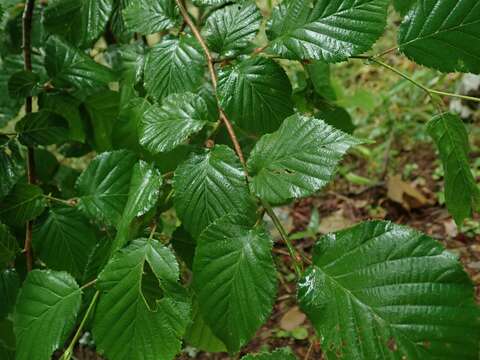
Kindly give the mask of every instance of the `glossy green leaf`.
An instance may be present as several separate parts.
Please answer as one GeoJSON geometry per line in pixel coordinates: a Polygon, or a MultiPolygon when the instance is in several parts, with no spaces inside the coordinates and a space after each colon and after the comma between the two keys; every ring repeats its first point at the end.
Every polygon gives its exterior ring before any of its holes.
{"type": "Polygon", "coordinates": [[[175,171],[173,183],[175,208],[186,229],[196,238],[213,221],[225,215],[235,213],[247,215],[255,214],[254,205],[249,192],[241,164],[232,149],[223,145],[218,145],[202,154],[193,156],[179,166],[175,171]]]}
{"type": "Polygon", "coordinates": [[[337,62],[354,55],[358,55],[370,49],[379,37],[383,34],[386,22],[389,0],[293,0],[282,3],[273,10],[269,33],[271,50],[282,57],[296,59],[311,59],[322,60],[326,62],[337,62]]]}
{"type": "Polygon", "coordinates": [[[175,93],[179,93],[187,91],[195,92],[201,84],[204,77],[204,72],[205,58],[194,38],[184,36],[179,39],[170,39],[161,41],[160,43],[151,48],[146,58],[144,70],[144,85],[146,89],[151,95],[160,100],[169,95],[175,93]]]}
{"type": "Polygon", "coordinates": [[[43,145],[60,144],[68,140],[69,136],[69,129],[67,120],[56,113],[46,110],[40,110],[42,111],[27,114],[17,123],[15,128],[19,135],[20,142],[26,145],[43,145]]]}
{"type": "Polygon", "coordinates": [[[442,245],[431,238],[414,230],[387,222],[363,222],[352,228],[322,237],[315,245],[312,265],[305,273],[299,284],[298,297],[301,306],[322,338],[322,348],[326,349],[328,359],[370,359],[379,357],[393,359],[477,359],[479,351],[480,322],[479,309],[474,300],[473,286],[458,260],[454,255],[446,251],[442,245]]]}
{"type": "Polygon", "coordinates": [[[243,357],[242,356],[242,360],[297,360],[296,356],[292,353],[291,349],[287,348],[281,348],[271,352],[264,352],[256,354],[250,354],[243,357]]]}
{"type": "Polygon", "coordinates": [[[208,17],[206,23],[202,29],[202,34],[211,50],[221,55],[228,57],[235,55],[241,50],[249,46],[250,42],[254,39],[256,34],[259,29],[262,18],[259,10],[255,4],[247,1],[247,2],[227,6],[216,11],[208,17]]]}
{"type": "Polygon", "coordinates": [[[18,250],[18,245],[16,240],[14,236],[10,232],[7,226],[0,223],[0,270],[1,270],[14,260],[18,250]]]}
{"type": "Polygon", "coordinates": [[[82,211],[89,217],[95,220],[99,220],[113,225],[119,222],[128,198],[130,182],[132,174],[132,170],[137,160],[134,154],[125,150],[118,150],[120,151],[106,152],[99,155],[91,161],[86,169],[79,177],[76,183],[79,199],[78,207],[82,211]]]}
{"type": "Polygon", "coordinates": [[[360,143],[360,141],[328,125],[321,120],[296,114],[286,119],[277,132],[265,135],[257,142],[248,159],[247,166],[252,177],[251,187],[257,196],[273,204],[279,204],[291,199],[308,196],[324,187],[332,178],[339,162],[349,148],[360,143]]]}
{"type": "Polygon", "coordinates": [[[118,118],[112,131],[112,141],[114,149],[125,148],[137,152],[141,152],[142,148],[139,143],[140,141],[140,136],[139,132],[140,124],[145,112],[149,109],[151,105],[146,99],[138,97],[134,97],[127,102],[120,110],[118,118]]]}
{"type": "Polygon", "coordinates": [[[24,173],[24,162],[20,150],[20,148],[16,140],[0,135],[0,198],[6,196],[24,173]]]}
{"type": "Polygon", "coordinates": [[[24,183],[17,183],[8,196],[3,199],[0,203],[0,219],[2,219],[4,223],[14,226],[20,226],[29,220],[33,219],[42,213],[46,205],[46,202],[41,188],[37,186],[24,183]]]}
{"type": "Polygon", "coordinates": [[[78,279],[82,276],[86,267],[89,256],[96,246],[97,240],[97,236],[93,227],[79,210],[75,208],[61,207],[59,208],[51,208],[45,218],[35,224],[33,235],[33,246],[35,254],[50,268],[54,270],[64,270],[68,272],[78,279]]]}
{"type": "Polygon", "coordinates": [[[81,302],[81,291],[73,278],[68,274],[64,272],[34,270],[28,274],[19,295],[14,316],[14,327],[16,338],[16,360],[43,360],[50,359],[54,351],[63,346],[74,327],[81,302]]]}
{"type": "Polygon", "coordinates": [[[164,99],[161,107],[157,105],[152,105],[144,114],[140,124],[140,144],[152,153],[166,152],[172,150],[178,145],[187,141],[189,137],[202,129],[207,122],[209,115],[207,106],[204,100],[198,95],[186,92],[181,94],[173,94],[164,99]]]}
{"type": "MultiPolygon", "coordinates": [[[[215,7],[219,6],[224,5],[230,2],[229,0],[193,0],[193,3],[197,6],[201,7],[205,7],[210,6],[215,7]]],[[[231,2],[235,2],[237,1],[233,1],[231,2]]]]}
{"type": "Polygon", "coordinates": [[[233,353],[239,351],[240,347],[247,343],[270,314],[276,294],[276,273],[271,254],[272,246],[272,241],[269,235],[262,226],[252,227],[247,220],[236,215],[231,215],[219,219],[205,230],[199,238],[194,261],[193,274],[193,285],[197,295],[201,314],[206,323],[210,326],[214,334],[224,342],[229,352],[233,353]]]}
{"type": "Polygon", "coordinates": [[[14,98],[24,98],[28,96],[32,96],[39,80],[39,76],[37,74],[30,71],[20,71],[13,74],[8,81],[8,85],[9,95],[14,98]]]}
{"type": "Polygon", "coordinates": [[[123,10],[123,18],[127,30],[131,32],[136,32],[145,35],[163,31],[173,27],[177,25],[179,21],[179,12],[174,0],[146,0],[131,2],[131,4],[123,10]]]}
{"type": "Polygon", "coordinates": [[[332,126],[337,129],[349,134],[352,134],[355,129],[352,119],[348,111],[341,107],[333,105],[326,104],[320,108],[320,109],[315,115],[316,118],[321,119],[326,123],[332,126]]]}
{"type": "Polygon", "coordinates": [[[181,338],[190,319],[190,304],[183,289],[178,285],[179,269],[173,253],[167,248],[156,241],[149,241],[145,239],[136,240],[126,248],[120,250],[108,264],[99,276],[98,286],[102,293],[96,312],[93,325],[93,333],[98,349],[108,358],[118,360],[144,360],[173,359],[181,347],[181,338]],[[155,286],[156,290],[149,291],[149,295],[155,294],[160,297],[154,301],[154,309],[147,304],[145,289],[142,285],[145,268],[150,275],[155,276],[150,286],[155,286]]]}
{"type": "Polygon", "coordinates": [[[456,71],[465,72],[480,73],[480,3],[476,0],[417,0],[399,28],[398,44],[401,51],[409,58],[417,63],[445,72],[452,72],[456,71]]]}
{"type": "Polygon", "coordinates": [[[314,62],[305,66],[316,93],[325,99],[329,101],[333,101],[337,100],[336,94],[331,82],[330,73],[330,65],[322,61],[314,61],[314,62]]]}
{"type": "Polygon", "coordinates": [[[20,285],[20,280],[18,275],[15,269],[2,269],[0,272],[0,319],[4,318],[9,314],[13,312],[17,297],[18,292],[20,285]]]}
{"type": "Polygon", "coordinates": [[[407,13],[413,6],[415,4],[416,0],[393,0],[393,3],[395,10],[399,12],[402,16],[407,14],[407,13]]]}
{"type": "Polygon", "coordinates": [[[448,210],[454,218],[457,224],[461,225],[464,219],[472,216],[474,211],[480,211],[480,190],[473,175],[469,165],[469,153],[470,149],[467,131],[461,119],[456,115],[449,113],[444,113],[433,118],[427,125],[427,130],[434,140],[439,151],[445,175],[445,199],[448,210]]]}
{"type": "Polygon", "coordinates": [[[285,72],[277,63],[272,60],[260,57],[255,57],[244,60],[233,66],[228,67],[219,72],[218,87],[218,94],[221,105],[230,119],[243,129],[258,133],[270,132],[276,130],[285,118],[293,113],[293,103],[291,99],[291,85],[285,72]]]}

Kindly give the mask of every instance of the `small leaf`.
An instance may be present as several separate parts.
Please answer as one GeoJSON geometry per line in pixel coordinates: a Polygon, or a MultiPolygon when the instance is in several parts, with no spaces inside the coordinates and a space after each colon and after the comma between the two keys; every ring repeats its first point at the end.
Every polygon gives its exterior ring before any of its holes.
{"type": "Polygon", "coordinates": [[[146,0],[142,1],[132,2],[123,10],[123,16],[125,25],[128,31],[147,35],[166,30],[177,25],[179,21],[179,12],[174,0],[146,0]]]}
{"type": "Polygon", "coordinates": [[[461,225],[464,219],[472,216],[474,211],[480,211],[480,191],[477,185],[469,165],[469,144],[468,135],[462,120],[456,115],[448,113],[444,113],[433,118],[427,125],[427,131],[434,140],[438,148],[445,175],[445,199],[448,210],[452,215],[458,225],[461,225]]]}
{"type": "Polygon", "coordinates": [[[34,185],[23,183],[17,183],[8,196],[0,202],[0,217],[6,224],[14,226],[21,226],[26,222],[33,219],[41,214],[46,206],[46,202],[41,188],[34,185]]]}
{"type": "Polygon", "coordinates": [[[251,215],[255,213],[255,207],[247,186],[246,179],[241,165],[233,150],[223,145],[218,145],[203,154],[193,156],[176,168],[173,183],[174,192],[174,202],[175,208],[186,229],[196,238],[213,221],[227,214],[236,213],[246,215],[251,215]]]}
{"type": "Polygon", "coordinates": [[[0,270],[1,270],[14,260],[18,250],[18,245],[16,240],[14,236],[10,232],[7,226],[0,223],[0,270]]]}
{"type": "Polygon", "coordinates": [[[180,144],[185,142],[191,135],[201,130],[206,123],[209,117],[208,109],[204,100],[198,95],[186,92],[181,94],[173,94],[164,99],[161,107],[157,105],[152,105],[144,114],[140,124],[140,144],[152,153],[166,152],[172,150],[180,144]]]}
{"type": "MultiPolygon", "coordinates": [[[[18,292],[20,285],[20,280],[18,275],[15,269],[3,269],[0,273],[0,319],[3,319],[13,311],[16,301],[18,292]]],[[[0,344],[2,340],[0,335],[0,344]]]]}
{"type": "Polygon", "coordinates": [[[28,275],[20,292],[14,313],[14,329],[16,337],[16,360],[41,360],[50,359],[54,351],[63,346],[74,327],[81,302],[81,291],[73,278],[65,272],[60,272],[33,270],[28,275]]]}
{"type": "Polygon", "coordinates": [[[13,139],[8,139],[8,137],[0,135],[0,198],[2,198],[8,194],[24,173],[24,162],[21,155],[20,148],[17,141],[13,139]]]}
{"type": "Polygon", "coordinates": [[[282,68],[272,60],[260,57],[254,57],[242,61],[219,72],[218,87],[218,94],[221,105],[230,119],[243,129],[262,134],[276,130],[285,118],[293,113],[293,103],[291,97],[292,90],[288,77],[282,68]]]}
{"type": "Polygon", "coordinates": [[[8,87],[9,93],[12,98],[24,98],[28,96],[32,96],[39,80],[39,76],[37,74],[30,71],[20,71],[13,74],[10,78],[8,82],[8,87]]]}
{"type": "Polygon", "coordinates": [[[269,235],[262,226],[251,227],[250,221],[236,215],[231,215],[219,219],[204,231],[198,241],[193,268],[193,286],[197,294],[201,315],[216,336],[224,342],[229,352],[233,353],[239,351],[240,347],[247,343],[268,317],[272,309],[276,293],[276,273],[271,254],[272,246],[272,241],[269,235]]]}
{"type": "Polygon", "coordinates": [[[322,348],[326,350],[329,359],[373,359],[384,353],[383,358],[434,359],[474,359],[478,358],[480,332],[479,309],[475,302],[472,284],[456,257],[446,251],[442,245],[431,238],[414,230],[387,222],[363,222],[352,228],[322,237],[315,245],[313,256],[313,264],[305,273],[299,284],[298,293],[299,303],[310,319],[322,340],[322,348]]]}
{"type": "Polygon", "coordinates": [[[252,177],[251,187],[257,196],[273,204],[279,204],[295,198],[308,196],[324,187],[332,178],[340,160],[350,147],[359,144],[360,141],[332,127],[317,119],[296,114],[286,119],[277,132],[265,135],[257,142],[248,159],[247,166],[252,177]]]}
{"type": "Polygon", "coordinates": [[[352,134],[355,129],[355,126],[349,113],[343,108],[338,106],[332,105],[323,105],[320,109],[315,115],[316,118],[321,119],[331,126],[348,134],[352,134]]]}
{"type": "Polygon", "coordinates": [[[46,110],[40,110],[39,112],[29,113],[24,116],[16,125],[15,129],[19,134],[19,138],[20,142],[26,145],[43,145],[60,144],[68,140],[69,134],[68,122],[61,116],[56,113],[46,110]]]}
{"type": "Polygon", "coordinates": [[[243,357],[242,356],[242,360],[295,360],[297,359],[293,353],[292,352],[290,348],[281,348],[271,352],[264,352],[256,354],[250,354],[243,357]]]}
{"type": "Polygon", "coordinates": [[[333,101],[337,100],[336,94],[331,82],[330,75],[330,65],[322,61],[314,61],[314,62],[305,66],[316,93],[325,99],[329,101],[333,101]]]}

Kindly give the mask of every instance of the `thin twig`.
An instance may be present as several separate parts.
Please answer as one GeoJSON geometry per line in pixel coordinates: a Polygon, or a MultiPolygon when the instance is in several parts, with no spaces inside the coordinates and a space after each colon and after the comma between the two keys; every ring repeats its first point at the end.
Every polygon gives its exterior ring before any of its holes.
{"type": "Polygon", "coordinates": [[[94,279],[90,281],[81,286],[80,289],[83,290],[93,285],[97,282],[97,279],[94,279]]]}

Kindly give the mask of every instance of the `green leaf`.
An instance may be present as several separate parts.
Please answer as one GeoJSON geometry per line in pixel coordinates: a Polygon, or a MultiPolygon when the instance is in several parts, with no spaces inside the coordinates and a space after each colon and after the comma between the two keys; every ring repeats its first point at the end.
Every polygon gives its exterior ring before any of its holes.
{"type": "MultiPolygon", "coordinates": [[[[18,275],[15,269],[5,269],[0,272],[0,319],[3,319],[14,310],[14,307],[16,302],[19,286],[20,288],[20,280],[18,275]]],[[[2,339],[0,337],[0,344],[2,339]]]]}
{"type": "Polygon", "coordinates": [[[229,352],[235,353],[251,338],[268,317],[272,309],[276,293],[276,273],[271,254],[272,246],[272,241],[266,230],[261,226],[251,227],[247,220],[236,215],[223,217],[208,227],[199,238],[194,261],[193,272],[193,286],[198,296],[199,305],[201,314],[206,323],[210,326],[214,334],[225,343],[229,352]]]}
{"type": "Polygon", "coordinates": [[[82,211],[90,218],[111,224],[118,224],[128,199],[129,187],[132,174],[132,170],[137,160],[134,154],[125,150],[118,150],[120,151],[107,152],[100,154],[92,160],[84,171],[79,177],[76,183],[79,199],[78,207],[82,211]]]}
{"type": "Polygon", "coordinates": [[[417,0],[408,15],[401,24],[398,36],[398,44],[401,51],[409,58],[419,64],[445,72],[465,72],[480,73],[480,7],[477,0],[435,0],[417,0]]]}
{"type": "Polygon", "coordinates": [[[417,0],[393,0],[393,4],[396,11],[399,12],[402,16],[406,15],[408,11],[412,8],[416,1],[417,0]]]}
{"type": "Polygon", "coordinates": [[[89,256],[96,246],[97,240],[97,236],[94,229],[80,211],[75,208],[62,207],[58,208],[51,208],[46,216],[40,223],[36,223],[33,232],[33,245],[35,254],[50,268],[54,270],[64,270],[68,272],[78,279],[82,276],[86,267],[89,256]]]}
{"type": "Polygon", "coordinates": [[[120,250],[108,264],[99,276],[98,286],[102,293],[96,312],[93,325],[93,332],[97,348],[109,358],[117,360],[144,360],[173,359],[181,347],[181,340],[190,319],[190,304],[183,289],[178,285],[179,269],[173,253],[168,249],[156,241],[149,241],[145,239],[140,239],[135,241],[125,249],[120,250]],[[149,290],[148,295],[155,294],[161,297],[154,300],[155,308],[151,308],[147,302],[142,280],[145,276],[144,269],[155,278],[151,280],[151,285],[156,287],[153,292],[149,290]]]}
{"type": "Polygon", "coordinates": [[[322,237],[315,245],[312,265],[300,281],[298,291],[299,302],[323,340],[322,345],[329,359],[371,359],[379,357],[397,359],[477,359],[479,351],[480,322],[479,309],[475,302],[472,284],[457,258],[445,250],[443,246],[431,238],[414,230],[387,222],[363,222],[352,228],[322,237]]]}
{"type": "Polygon", "coordinates": [[[321,107],[319,111],[315,115],[315,117],[321,119],[330,125],[337,129],[349,134],[352,134],[355,129],[355,126],[349,113],[344,108],[337,106],[328,104],[321,107]]]}
{"type": "Polygon", "coordinates": [[[179,12],[174,0],[145,0],[130,3],[130,5],[123,10],[123,16],[125,25],[128,31],[147,35],[163,31],[176,26],[179,21],[179,12]]]}
{"type": "Polygon", "coordinates": [[[257,196],[273,204],[279,204],[295,198],[308,196],[321,189],[331,180],[342,157],[351,147],[360,143],[360,141],[328,125],[321,120],[296,114],[286,119],[276,133],[264,135],[257,143],[251,153],[247,163],[248,170],[252,177],[251,187],[257,196]]]}
{"type": "Polygon", "coordinates": [[[187,232],[183,226],[179,226],[173,233],[171,239],[171,244],[175,252],[185,263],[189,269],[192,269],[193,264],[193,260],[196,246],[196,240],[187,232]]]}
{"type": "Polygon", "coordinates": [[[23,183],[17,183],[14,187],[10,194],[0,202],[0,217],[7,225],[18,226],[22,225],[26,222],[33,219],[41,214],[46,206],[46,202],[41,188],[35,185],[23,183]]]}
{"type": "Polygon", "coordinates": [[[60,88],[72,88],[88,93],[98,90],[99,87],[105,86],[110,82],[115,80],[113,74],[110,69],[97,63],[80,50],[68,45],[56,37],[51,36],[46,43],[46,49],[45,66],[54,86],[60,88]]]}
{"type": "Polygon", "coordinates": [[[12,98],[24,98],[28,96],[32,96],[39,80],[39,76],[35,73],[30,71],[26,71],[22,70],[13,74],[10,78],[8,82],[8,86],[9,94],[12,98]]]}
{"type": "Polygon", "coordinates": [[[186,229],[196,238],[213,221],[225,215],[235,213],[246,215],[251,215],[255,213],[255,207],[248,188],[241,164],[232,149],[223,145],[218,145],[202,154],[192,156],[186,161],[177,167],[173,178],[174,200],[175,209],[186,229]]]}
{"type": "Polygon", "coordinates": [[[74,327],[81,302],[81,291],[73,278],[68,274],[64,272],[33,270],[28,275],[20,292],[14,313],[14,329],[16,337],[16,360],[43,360],[50,359],[54,351],[63,346],[74,327]]]}
{"type": "Polygon", "coordinates": [[[386,25],[387,11],[390,0],[293,0],[282,3],[274,9],[269,31],[270,47],[273,52],[285,58],[298,59],[315,59],[331,63],[340,61],[354,55],[358,55],[369,50],[384,31],[386,25]]]}
{"type": "Polygon", "coordinates": [[[146,58],[144,70],[144,85],[146,89],[151,95],[160,100],[169,95],[175,93],[179,93],[188,91],[195,92],[202,82],[204,77],[204,71],[205,59],[194,38],[184,36],[179,39],[168,39],[163,41],[151,48],[146,58]]]}
{"type": "Polygon", "coordinates": [[[16,240],[14,236],[10,232],[7,226],[0,223],[0,270],[1,270],[14,260],[18,250],[18,245],[16,240]]]}
{"type": "Polygon", "coordinates": [[[144,114],[140,124],[140,144],[152,153],[166,152],[172,150],[180,144],[186,142],[191,135],[200,131],[208,121],[209,115],[207,106],[204,100],[198,94],[186,93],[169,95],[162,103],[161,107],[157,105],[152,105],[144,114]]]}
{"type": "Polygon", "coordinates": [[[124,105],[120,111],[118,118],[112,131],[112,142],[115,149],[124,148],[137,152],[141,152],[142,148],[139,143],[140,141],[139,129],[141,120],[143,118],[145,111],[150,108],[150,104],[145,98],[135,97],[130,99],[126,105],[124,105]]]}
{"type": "Polygon", "coordinates": [[[50,0],[44,12],[44,19],[43,23],[45,27],[50,33],[59,35],[63,37],[72,44],[81,47],[89,47],[94,41],[98,39],[105,29],[112,10],[112,0],[50,0]]]}
{"type": "Polygon", "coordinates": [[[216,11],[208,17],[206,23],[202,29],[202,34],[211,50],[221,55],[228,57],[234,56],[240,51],[249,46],[250,42],[254,39],[256,34],[259,29],[262,17],[256,5],[247,1],[240,4],[227,6],[216,11]]]}
{"type": "Polygon", "coordinates": [[[293,103],[291,97],[292,90],[288,77],[282,68],[272,60],[260,57],[255,57],[244,60],[233,66],[224,69],[219,72],[218,87],[218,94],[221,105],[230,119],[243,129],[258,133],[270,132],[276,130],[285,118],[293,113],[293,103]]]}
{"type": "Polygon", "coordinates": [[[264,352],[256,354],[250,354],[243,357],[242,356],[242,360],[295,360],[297,359],[293,353],[292,352],[290,348],[281,348],[271,352],[264,352]]]}
{"type": "Polygon", "coordinates": [[[331,82],[330,75],[330,65],[322,61],[315,61],[311,64],[305,65],[305,69],[306,69],[312,82],[315,92],[319,95],[325,99],[329,101],[333,101],[337,100],[336,94],[331,82]]]}
{"type": "Polygon", "coordinates": [[[427,131],[434,140],[438,148],[445,175],[445,199],[448,210],[452,215],[458,225],[461,225],[464,219],[472,216],[474,211],[480,211],[480,191],[477,185],[469,165],[469,153],[470,149],[469,144],[468,135],[462,120],[456,115],[449,113],[444,113],[433,118],[427,125],[427,131]]]}
{"type": "Polygon", "coordinates": [[[8,137],[0,135],[0,198],[2,198],[8,194],[24,173],[24,163],[20,152],[20,148],[16,140],[12,139],[8,139],[8,137]]]}
{"type": "Polygon", "coordinates": [[[19,138],[20,142],[26,145],[43,145],[60,144],[68,140],[69,132],[68,122],[62,116],[48,110],[40,110],[39,112],[29,113],[24,116],[16,125],[15,129],[19,134],[19,138]]]}
{"type": "Polygon", "coordinates": [[[230,2],[236,2],[236,0],[232,1],[226,0],[193,0],[194,5],[200,7],[205,7],[210,6],[215,7],[219,6],[224,5],[230,2]]]}

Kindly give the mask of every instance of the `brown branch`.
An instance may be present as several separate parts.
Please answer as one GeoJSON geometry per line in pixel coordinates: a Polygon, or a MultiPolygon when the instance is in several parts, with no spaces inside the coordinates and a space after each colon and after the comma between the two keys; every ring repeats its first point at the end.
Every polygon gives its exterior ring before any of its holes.
{"type": "MultiPolygon", "coordinates": [[[[31,38],[33,13],[35,4],[35,0],[27,0],[22,17],[22,43],[24,62],[24,67],[25,71],[32,72],[31,38]]],[[[27,271],[31,271],[33,265],[31,244],[32,240],[32,234],[33,222],[29,220],[26,225],[26,232],[24,248],[27,265],[27,271]]],[[[33,147],[29,146],[27,152],[27,172],[28,182],[31,184],[35,184],[36,180],[35,172],[34,151],[33,147]]],[[[32,112],[32,96],[27,96],[25,100],[25,111],[27,115],[32,112]]]]}

